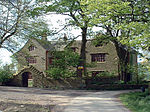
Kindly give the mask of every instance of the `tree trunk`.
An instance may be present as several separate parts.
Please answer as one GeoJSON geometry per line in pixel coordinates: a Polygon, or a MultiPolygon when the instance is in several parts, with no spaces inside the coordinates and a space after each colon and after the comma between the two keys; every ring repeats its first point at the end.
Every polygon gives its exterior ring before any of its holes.
{"type": "Polygon", "coordinates": [[[120,44],[116,41],[113,41],[115,45],[118,57],[119,57],[119,62],[118,63],[119,67],[118,65],[119,69],[118,67],[119,77],[120,75],[119,79],[124,81],[126,84],[127,80],[127,70],[128,72],[127,68],[128,60],[128,56],[127,55],[128,51],[124,50],[124,48],[120,48],[122,47],[118,45],[120,44]]]}
{"type": "Polygon", "coordinates": [[[81,45],[80,58],[81,59],[79,64],[81,64],[78,66],[83,66],[83,73],[80,69],[79,71],[81,72],[79,72],[81,77],[84,76],[88,75],[87,74],[86,61],[86,46],[87,38],[86,40],[87,34],[87,28],[82,28],[82,41],[81,45]]]}

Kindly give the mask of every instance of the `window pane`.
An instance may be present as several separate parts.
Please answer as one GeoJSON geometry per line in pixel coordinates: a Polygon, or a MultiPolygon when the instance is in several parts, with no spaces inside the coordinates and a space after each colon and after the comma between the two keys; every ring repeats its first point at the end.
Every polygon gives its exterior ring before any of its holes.
{"type": "Polygon", "coordinates": [[[36,63],[36,58],[34,57],[27,57],[26,60],[28,63],[36,63]]]}
{"type": "Polygon", "coordinates": [[[32,45],[29,47],[29,51],[31,51],[35,49],[36,48],[32,45]]]}
{"type": "Polygon", "coordinates": [[[90,61],[95,62],[104,62],[105,60],[106,54],[104,53],[100,53],[98,54],[94,54],[90,55],[93,57],[91,58],[92,60],[90,61]]]}
{"type": "Polygon", "coordinates": [[[53,62],[53,58],[49,58],[49,64],[52,64],[53,62]]]}

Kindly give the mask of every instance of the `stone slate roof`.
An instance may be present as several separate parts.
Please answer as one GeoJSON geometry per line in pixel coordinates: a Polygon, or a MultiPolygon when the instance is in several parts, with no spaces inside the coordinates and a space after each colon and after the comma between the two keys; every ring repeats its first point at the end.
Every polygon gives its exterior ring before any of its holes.
{"type": "Polygon", "coordinates": [[[49,41],[39,39],[35,39],[43,48],[47,50],[47,51],[52,50],[54,49],[54,45],[49,41]]]}
{"type": "Polygon", "coordinates": [[[59,51],[63,51],[64,49],[64,48],[68,45],[63,43],[65,42],[59,41],[61,42],[55,41],[50,41],[38,39],[35,39],[42,47],[48,51],[53,50],[59,51]]]}

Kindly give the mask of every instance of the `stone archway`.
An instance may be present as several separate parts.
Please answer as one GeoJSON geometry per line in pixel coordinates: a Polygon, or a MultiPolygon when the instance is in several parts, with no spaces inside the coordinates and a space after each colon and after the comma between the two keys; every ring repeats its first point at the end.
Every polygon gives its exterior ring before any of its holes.
{"type": "Polygon", "coordinates": [[[33,85],[32,83],[31,85],[32,81],[32,73],[30,72],[24,72],[22,75],[22,86],[25,87],[32,87],[33,85]]]}

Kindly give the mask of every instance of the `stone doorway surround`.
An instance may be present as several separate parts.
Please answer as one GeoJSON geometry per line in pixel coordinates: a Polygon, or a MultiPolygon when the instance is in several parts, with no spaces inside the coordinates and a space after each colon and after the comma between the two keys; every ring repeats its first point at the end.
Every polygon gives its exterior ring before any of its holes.
{"type": "Polygon", "coordinates": [[[22,86],[25,87],[33,87],[33,84],[32,73],[28,72],[24,72],[22,75],[22,86]]]}

